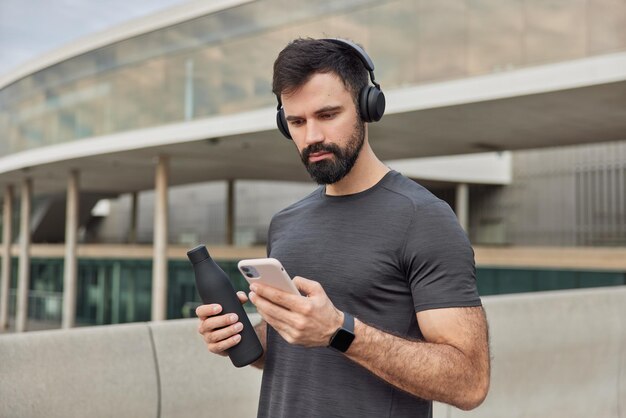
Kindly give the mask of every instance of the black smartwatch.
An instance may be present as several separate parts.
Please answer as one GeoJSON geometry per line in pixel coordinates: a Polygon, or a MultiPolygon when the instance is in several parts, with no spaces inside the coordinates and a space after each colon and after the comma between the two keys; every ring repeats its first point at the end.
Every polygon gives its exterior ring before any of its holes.
{"type": "Polygon", "coordinates": [[[344,312],[344,321],[342,327],[338,328],[334,333],[331,338],[329,342],[329,346],[341,352],[345,352],[349,348],[355,337],[354,330],[354,318],[348,313],[344,312]]]}

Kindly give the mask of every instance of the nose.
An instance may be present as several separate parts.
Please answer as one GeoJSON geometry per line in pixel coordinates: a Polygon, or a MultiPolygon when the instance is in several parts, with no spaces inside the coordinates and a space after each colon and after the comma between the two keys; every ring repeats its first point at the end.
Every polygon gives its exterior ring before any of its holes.
{"type": "Polygon", "coordinates": [[[315,122],[317,121],[307,121],[306,128],[306,133],[305,142],[307,146],[324,141],[324,135],[320,125],[315,122]]]}

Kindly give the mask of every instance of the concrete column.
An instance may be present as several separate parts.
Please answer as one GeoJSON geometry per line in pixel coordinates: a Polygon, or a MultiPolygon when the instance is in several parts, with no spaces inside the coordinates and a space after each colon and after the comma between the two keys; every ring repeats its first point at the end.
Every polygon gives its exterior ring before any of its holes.
{"type": "Polygon", "coordinates": [[[136,244],[137,242],[138,213],[138,192],[134,191],[131,196],[132,197],[131,202],[131,221],[129,234],[128,239],[129,244],[136,244]]]}
{"type": "Polygon", "coordinates": [[[467,184],[458,184],[456,188],[456,213],[460,224],[465,231],[468,232],[469,209],[469,188],[467,184]]]}
{"type": "MultiPolygon", "coordinates": [[[[126,303],[126,322],[136,321],[136,306],[135,302],[136,298],[136,278],[129,277],[125,280],[126,286],[126,291],[128,295],[126,303]]],[[[119,271],[113,273],[115,274],[119,274],[119,271]]]]}
{"type": "Polygon", "coordinates": [[[167,253],[168,231],[168,188],[169,160],[167,156],[161,155],[158,159],[155,178],[155,205],[154,230],[153,282],[152,291],[152,321],[166,320],[167,311],[167,253]]]}
{"type": "Polygon", "coordinates": [[[111,313],[111,323],[116,324],[120,322],[120,313],[121,291],[120,263],[119,261],[114,263],[112,270],[112,282],[111,313]]]}
{"type": "Polygon", "coordinates": [[[185,80],[184,110],[184,115],[185,121],[189,121],[193,119],[194,111],[194,62],[192,58],[188,58],[185,62],[185,69],[186,73],[185,80]]]}
{"type": "Polygon", "coordinates": [[[4,196],[3,221],[3,236],[2,259],[2,268],[0,286],[0,331],[7,329],[9,324],[9,297],[11,273],[11,250],[12,228],[13,204],[13,186],[9,185],[5,187],[4,196]]]}
{"type": "Polygon", "coordinates": [[[28,312],[28,299],[30,276],[30,221],[32,188],[32,181],[29,177],[23,180],[21,187],[21,203],[20,226],[19,260],[18,267],[18,285],[17,298],[16,321],[16,332],[22,332],[26,331],[28,312]]]}
{"type": "Polygon", "coordinates": [[[231,178],[227,183],[227,207],[226,213],[227,217],[226,234],[226,241],[227,245],[234,245],[235,241],[235,181],[231,178]]]}
{"type": "Polygon", "coordinates": [[[63,299],[62,328],[70,328],[75,327],[77,282],[77,239],[79,208],[79,172],[74,170],[69,174],[66,204],[66,221],[65,244],[64,278],[63,299]]]}

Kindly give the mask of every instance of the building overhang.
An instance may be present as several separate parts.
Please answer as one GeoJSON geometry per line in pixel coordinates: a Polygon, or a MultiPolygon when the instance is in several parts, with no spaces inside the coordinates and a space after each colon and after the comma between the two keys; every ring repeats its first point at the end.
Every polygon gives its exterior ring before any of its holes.
{"type": "MultiPolygon", "coordinates": [[[[388,160],[564,146],[626,139],[626,52],[476,77],[386,91],[388,111],[382,121],[369,126],[369,136],[373,149],[381,159],[388,160]]],[[[308,177],[291,142],[283,138],[275,128],[275,108],[253,111],[75,141],[13,154],[0,159],[0,184],[16,183],[26,176],[34,178],[36,191],[60,191],[65,189],[68,172],[73,169],[81,170],[81,189],[114,193],[151,189],[154,184],[154,160],[160,153],[171,156],[171,185],[213,180],[243,179],[307,181],[308,177]]]]}

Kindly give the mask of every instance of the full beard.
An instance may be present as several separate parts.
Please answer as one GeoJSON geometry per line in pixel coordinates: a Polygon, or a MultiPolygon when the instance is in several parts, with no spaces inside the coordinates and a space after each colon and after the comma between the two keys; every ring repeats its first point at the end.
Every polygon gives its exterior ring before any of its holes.
{"type": "Polygon", "coordinates": [[[365,134],[364,123],[358,119],[355,125],[354,131],[344,149],[335,144],[330,144],[316,143],[304,149],[301,155],[302,161],[312,179],[319,184],[333,184],[344,178],[352,169],[359,155],[364,143],[365,134]],[[309,156],[314,153],[327,152],[334,154],[331,158],[326,158],[316,162],[309,162],[309,156]]]}

